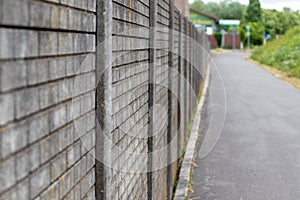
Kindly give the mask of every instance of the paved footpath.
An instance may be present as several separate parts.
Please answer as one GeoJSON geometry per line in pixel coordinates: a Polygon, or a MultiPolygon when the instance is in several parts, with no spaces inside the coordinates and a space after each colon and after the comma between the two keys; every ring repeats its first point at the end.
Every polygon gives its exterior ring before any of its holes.
{"type": "MultiPolygon", "coordinates": [[[[224,128],[216,145],[207,157],[200,159],[199,149],[209,125],[211,114],[218,111],[214,109],[217,104],[208,97],[204,113],[201,130],[201,136],[195,161],[197,166],[193,168],[193,187],[194,193],[190,194],[190,199],[211,200],[300,200],[300,91],[287,83],[275,77],[263,69],[245,60],[246,53],[233,52],[214,56],[216,62],[224,80],[225,89],[227,97],[227,113],[224,128]]],[[[211,82],[212,86],[216,78],[216,73],[213,72],[211,82]]],[[[211,86],[210,90],[212,93],[215,88],[211,86]]]]}

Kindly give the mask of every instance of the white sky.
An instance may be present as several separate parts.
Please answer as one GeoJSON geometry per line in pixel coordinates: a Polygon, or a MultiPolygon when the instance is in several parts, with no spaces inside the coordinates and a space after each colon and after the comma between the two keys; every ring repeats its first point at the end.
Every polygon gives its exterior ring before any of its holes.
{"type": "MultiPolygon", "coordinates": [[[[260,0],[261,6],[262,8],[269,9],[276,9],[280,11],[284,7],[288,7],[295,11],[298,10],[300,10],[300,0],[260,0]]],[[[249,0],[232,0],[234,1],[238,1],[242,4],[243,4],[247,5],[249,2],[249,0]]],[[[206,3],[209,2],[218,2],[222,0],[204,0],[202,1],[206,3]]],[[[190,3],[194,2],[194,0],[189,0],[190,3]]]]}

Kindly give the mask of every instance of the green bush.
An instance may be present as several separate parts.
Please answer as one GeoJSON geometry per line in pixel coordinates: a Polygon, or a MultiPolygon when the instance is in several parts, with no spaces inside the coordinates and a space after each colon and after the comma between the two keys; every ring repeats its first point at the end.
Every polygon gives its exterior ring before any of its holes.
{"type": "Polygon", "coordinates": [[[245,43],[247,39],[246,32],[244,29],[240,28],[238,31],[238,34],[240,34],[241,42],[245,43]]]}
{"type": "Polygon", "coordinates": [[[256,45],[261,45],[263,44],[264,34],[263,36],[264,31],[264,27],[261,23],[253,22],[251,23],[249,23],[251,28],[250,33],[251,31],[251,37],[250,35],[251,40],[251,44],[256,45]]]}
{"type": "Polygon", "coordinates": [[[288,36],[292,36],[299,35],[300,33],[300,26],[292,29],[290,29],[288,30],[285,35],[288,36]]]}
{"type": "MultiPolygon", "coordinates": [[[[265,28],[264,27],[261,23],[257,22],[248,22],[250,23],[246,24],[243,25],[241,30],[239,30],[240,34],[242,29],[245,33],[246,34],[246,25],[249,25],[250,27],[250,31],[251,35],[250,36],[251,46],[263,45],[261,44],[263,44],[264,34],[263,36],[265,28]]],[[[244,43],[245,45],[247,41],[247,37],[245,34],[245,38],[243,38],[244,43]]]]}
{"type": "Polygon", "coordinates": [[[293,29],[288,31],[285,35],[278,39],[270,42],[266,45],[255,49],[251,57],[252,59],[256,60],[261,63],[271,66],[283,71],[288,72],[290,76],[296,77],[300,78],[300,27],[293,29]]]}
{"type": "Polygon", "coordinates": [[[217,32],[214,34],[214,35],[217,41],[219,47],[221,47],[221,43],[222,37],[221,33],[217,32]]]}

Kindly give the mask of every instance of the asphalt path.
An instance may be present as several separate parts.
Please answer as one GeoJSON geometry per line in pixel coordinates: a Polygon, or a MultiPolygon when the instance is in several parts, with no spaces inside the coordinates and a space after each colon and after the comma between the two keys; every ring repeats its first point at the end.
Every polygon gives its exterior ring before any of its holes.
{"type": "Polygon", "coordinates": [[[218,67],[212,71],[209,93],[221,93],[220,88],[216,88],[216,82],[220,82],[217,71],[219,70],[224,83],[226,98],[226,113],[224,126],[220,133],[216,144],[205,158],[199,152],[207,133],[212,134],[206,130],[223,121],[219,119],[221,114],[219,99],[208,96],[205,107],[201,127],[201,135],[195,161],[196,165],[193,169],[193,188],[194,192],[190,194],[190,199],[213,200],[300,200],[300,91],[289,84],[277,78],[260,67],[245,60],[247,53],[233,52],[214,56],[213,59],[218,67]],[[219,116],[217,121],[213,119],[219,116]]]}

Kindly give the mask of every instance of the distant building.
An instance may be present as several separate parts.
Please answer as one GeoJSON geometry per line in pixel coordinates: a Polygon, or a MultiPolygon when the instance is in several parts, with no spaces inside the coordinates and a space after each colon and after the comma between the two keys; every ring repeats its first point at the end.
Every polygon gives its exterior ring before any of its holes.
{"type": "Polygon", "coordinates": [[[216,24],[218,23],[218,19],[217,17],[210,14],[206,13],[202,11],[191,7],[190,10],[189,15],[189,19],[194,23],[197,28],[202,30],[206,32],[209,35],[213,35],[214,33],[217,29],[216,24]]]}
{"type": "Polygon", "coordinates": [[[181,12],[185,17],[188,17],[189,15],[189,4],[188,0],[175,0],[175,5],[181,12]]]}

